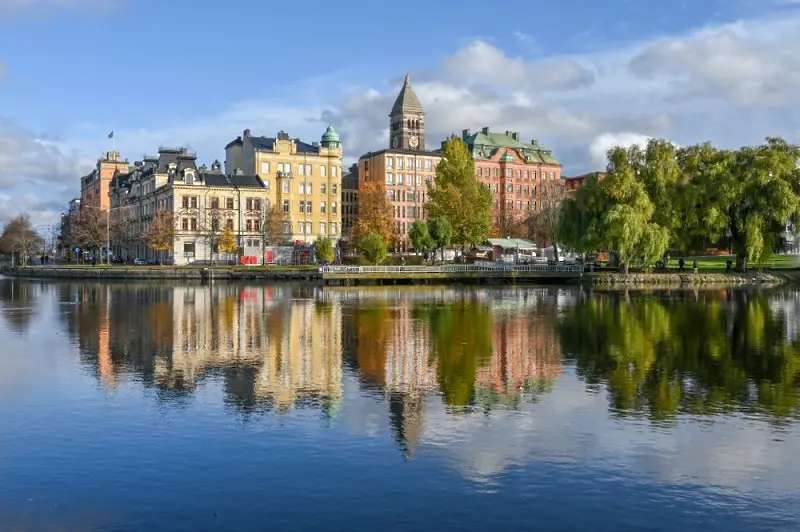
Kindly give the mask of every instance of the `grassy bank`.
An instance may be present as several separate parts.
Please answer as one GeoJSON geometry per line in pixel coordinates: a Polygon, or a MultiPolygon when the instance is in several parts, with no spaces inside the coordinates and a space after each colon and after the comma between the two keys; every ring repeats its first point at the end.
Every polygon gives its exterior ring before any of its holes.
{"type": "MultiPolygon", "coordinates": [[[[719,256],[705,256],[683,257],[685,262],[685,268],[691,271],[693,261],[696,259],[698,263],[698,270],[701,272],[726,272],[726,264],[729,259],[735,266],[736,258],[734,255],[721,255],[719,256]]],[[[772,255],[761,263],[751,263],[748,268],[758,270],[764,269],[771,270],[783,270],[796,269],[800,268],[800,256],[796,255],[772,255]]],[[[681,257],[671,258],[668,268],[672,271],[677,271],[679,267],[679,261],[681,257]]]]}

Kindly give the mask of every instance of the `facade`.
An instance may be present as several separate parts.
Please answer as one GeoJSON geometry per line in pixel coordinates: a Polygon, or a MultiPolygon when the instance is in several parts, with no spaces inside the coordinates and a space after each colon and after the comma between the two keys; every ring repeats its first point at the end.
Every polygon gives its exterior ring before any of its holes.
{"type": "Polygon", "coordinates": [[[312,243],[318,236],[327,236],[337,241],[342,233],[342,145],[338,135],[330,125],[319,142],[307,143],[291,137],[281,130],[276,137],[252,136],[249,129],[226,146],[225,172],[231,175],[239,171],[246,175],[256,176],[264,183],[266,207],[279,206],[284,214],[284,233],[287,240],[312,243]]]}
{"type": "Polygon", "coordinates": [[[350,235],[358,215],[358,190],[359,186],[358,173],[358,165],[354,163],[342,178],[342,233],[344,239],[350,235]]]}
{"type": "Polygon", "coordinates": [[[90,208],[96,208],[104,211],[108,210],[110,205],[109,190],[111,181],[117,172],[124,172],[128,170],[129,165],[128,161],[122,159],[119,152],[113,151],[108,151],[103,158],[98,159],[95,169],[92,172],[81,178],[81,194],[79,202],[81,209],[90,208]]]}
{"type": "Polygon", "coordinates": [[[589,178],[593,176],[600,180],[606,177],[606,172],[592,172],[587,174],[571,177],[563,177],[566,195],[571,196],[575,194],[578,188],[582,186],[586,181],[589,178]]]}
{"type": "Polygon", "coordinates": [[[491,131],[489,127],[485,127],[473,134],[469,129],[462,130],[462,139],[467,145],[474,160],[477,179],[492,192],[494,199],[494,222],[496,231],[504,225],[520,224],[530,216],[539,212],[550,202],[558,202],[565,195],[561,178],[562,166],[552,155],[551,151],[540,146],[537,140],[532,140],[530,144],[521,143],[519,133],[508,131],[501,133],[491,131]]]}
{"type": "Polygon", "coordinates": [[[358,165],[359,187],[369,182],[377,182],[383,184],[392,207],[395,221],[395,230],[398,237],[398,249],[402,251],[409,249],[411,245],[407,234],[413,221],[425,219],[424,205],[427,199],[427,186],[434,180],[436,167],[441,157],[439,153],[426,150],[425,139],[425,113],[411,86],[410,77],[406,76],[403,86],[392,108],[389,118],[389,141],[391,148],[375,152],[370,152],[360,157],[358,165]]]}
{"type": "Polygon", "coordinates": [[[115,255],[127,259],[140,258],[170,262],[179,265],[200,262],[235,260],[235,256],[220,254],[215,245],[221,231],[227,227],[233,231],[240,254],[261,257],[262,243],[261,229],[268,198],[268,189],[261,177],[240,173],[228,174],[222,173],[222,164],[216,160],[210,168],[196,166],[196,154],[185,148],[160,147],[158,157],[147,157],[135,163],[129,172],[116,174],[111,183],[111,203],[112,249],[115,255]],[[159,254],[147,247],[140,236],[149,229],[157,213],[163,210],[171,210],[175,226],[173,250],[159,254]]]}

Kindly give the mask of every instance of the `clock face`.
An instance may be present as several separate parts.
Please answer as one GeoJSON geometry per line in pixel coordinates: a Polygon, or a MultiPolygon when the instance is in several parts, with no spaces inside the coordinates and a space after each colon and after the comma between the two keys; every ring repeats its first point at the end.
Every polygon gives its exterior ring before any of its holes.
{"type": "Polygon", "coordinates": [[[409,140],[409,146],[412,148],[416,148],[418,145],[418,140],[416,136],[412,136],[409,140]]]}
{"type": "Polygon", "coordinates": [[[399,144],[399,141],[397,137],[394,137],[392,140],[392,146],[393,148],[397,148],[399,144]]]}

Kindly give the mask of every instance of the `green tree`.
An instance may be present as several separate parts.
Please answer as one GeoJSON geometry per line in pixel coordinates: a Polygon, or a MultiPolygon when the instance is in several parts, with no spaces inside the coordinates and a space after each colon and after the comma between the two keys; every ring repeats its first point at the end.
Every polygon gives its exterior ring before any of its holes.
{"type": "Polygon", "coordinates": [[[684,230],[687,237],[704,237],[715,242],[727,236],[735,249],[737,270],[746,271],[749,262],[762,260],[777,247],[786,222],[796,215],[800,206],[800,170],[797,165],[800,155],[800,148],[778,138],[768,138],[765,144],[753,147],[744,147],[736,151],[718,150],[707,144],[681,150],[679,158],[684,172],[691,180],[686,193],[687,211],[694,210],[694,214],[687,217],[684,230]]]}
{"type": "Polygon", "coordinates": [[[330,262],[334,261],[334,250],[332,240],[327,237],[321,236],[316,239],[314,245],[315,252],[318,260],[330,262]]]}
{"type": "Polygon", "coordinates": [[[492,205],[493,199],[490,190],[478,182],[475,176],[474,162],[466,145],[462,140],[452,137],[444,143],[441,160],[437,166],[435,183],[430,187],[427,208],[429,218],[446,217],[451,222],[453,233],[452,242],[463,247],[480,244],[489,234],[492,227],[492,205]]]}
{"type": "Polygon", "coordinates": [[[409,231],[409,236],[414,250],[418,253],[432,246],[432,240],[429,233],[427,224],[424,221],[418,220],[413,222],[409,231]]]}
{"type": "Polygon", "coordinates": [[[443,251],[451,244],[453,236],[453,228],[448,218],[444,217],[438,217],[428,221],[427,225],[430,238],[435,248],[440,250],[441,256],[441,260],[444,260],[443,251]]]}
{"type": "Polygon", "coordinates": [[[377,265],[382,263],[387,258],[387,246],[385,241],[378,233],[370,233],[360,238],[359,243],[359,250],[363,257],[371,264],[377,265]]]}

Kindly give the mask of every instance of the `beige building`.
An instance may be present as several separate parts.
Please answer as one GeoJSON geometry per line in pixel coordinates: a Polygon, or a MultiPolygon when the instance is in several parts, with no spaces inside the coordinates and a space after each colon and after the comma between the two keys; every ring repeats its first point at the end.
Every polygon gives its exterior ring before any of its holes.
{"type": "Polygon", "coordinates": [[[215,161],[210,168],[196,166],[196,154],[185,148],[160,147],[158,156],[137,161],[126,173],[118,172],[111,181],[111,202],[112,250],[116,256],[126,259],[140,258],[182,265],[197,262],[236,260],[239,253],[227,255],[216,250],[216,243],[222,231],[229,227],[233,232],[241,255],[255,257],[260,261],[262,246],[262,221],[269,206],[268,185],[257,176],[239,173],[223,174],[221,162],[215,161]],[[175,225],[174,245],[171,251],[158,253],[144,245],[141,236],[151,225],[157,212],[171,209],[175,225]]]}
{"type": "Polygon", "coordinates": [[[279,205],[285,217],[284,230],[288,240],[312,242],[319,236],[327,236],[337,241],[342,233],[342,146],[338,134],[329,126],[319,142],[306,143],[298,139],[294,139],[281,130],[276,137],[252,136],[249,129],[226,146],[225,170],[230,174],[240,171],[244,174],[256,176],[263,181],[268,205],[279,205]]]}
{"type": "Polygon", "coordinates": [[[408,232],[413,221],[425,219],[424,206],[427,200],[427,186],[434,180],[436,167],[441,157],[438,152],[425,151],[425,113],[411,86],[410,77],[406,76],[403,86],[394,104],[389,117],[390,132],[389,143],[391,148],[366,154],[360,157],[358,169],[359,186],[363,187],[367,182],[378,182],[384,185],[388,199],[392,205],[400,251],[410,249],[408,232]]]}

